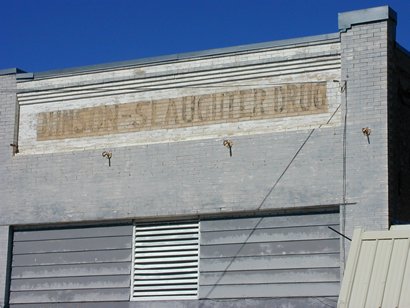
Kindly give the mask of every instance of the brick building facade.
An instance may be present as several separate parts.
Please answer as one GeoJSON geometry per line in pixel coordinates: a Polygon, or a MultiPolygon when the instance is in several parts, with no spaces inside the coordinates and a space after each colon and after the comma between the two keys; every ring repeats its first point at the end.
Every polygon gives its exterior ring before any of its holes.
{"type": "Polygon", "coordinates": [[[395,41],[396,13],[387,6],[339,14],[339,33],[126,62],[41,73],[28,73],[14,68],[0,71],[0,196],[0,306],[21,307],[187,307],[322,307],[335,306],[350,244],[333,229],[350,237],[357,226],[369,230],[387,230],[391,224],[409,221],[410,163],[406,155],[410,144],[407,124],[410,102],[410,55],[395,41]]]}

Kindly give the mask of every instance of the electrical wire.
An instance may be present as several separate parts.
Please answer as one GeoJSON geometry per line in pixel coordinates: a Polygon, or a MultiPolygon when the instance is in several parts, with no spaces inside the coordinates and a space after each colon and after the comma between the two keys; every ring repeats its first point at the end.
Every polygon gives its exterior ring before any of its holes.
{"type": "MultiPolygon", "coordinates": [[[[347,92],[347,81],[344,81],[344,84],[342,88],[344,93],[344,103],[345,107],[343,124],[343,158],[342,162],[343,166],[342,168],[343,170],[342,180],[343,184],[342,195],[342,204],[340,208],[341,209],[342,223],[341,230],[342,228],[342,234],[346,234],[346,227],[345,229],[346,221],[346,206],[347,184],[347,117],[348,113],[347,92]]],[[[346,261],[346,249],[345,245],[346,245],[345,239],[343,236],[341,240],[342,242],[343,260],[343,264],[345,267],[346,261]]],[[[344,267],[343,269],[344,272],[344,267]]]]}
{"type": "MultiPolygon", "coordinates": [[[[246,244],[250,238],[254,233],[262,221],[263,217],[260,217],[258,221],[246,238],[241,244],[239,248],[226,267],[223,271],[221,275],[209,291],[203,298],[207,299],[211,294],[218,284],[223,278],[246,244]]],[[[259,205],[255,210],[260,210],[264,203],[274,190],[289,168],[306,144],[311,137],[316,128],[313,128],[303,142],[294,155],[281,174],[274,183],[259,205]]],[[[318,128],[320,128],[324,125],[329,124],[332,119],[339,109],[341,105],[340,103],[325,124],[320,124],[318,128]]]]}
{"type": "Polygon", "coordinates": [[[330,305],[321,300],[317,297],[314,297],[312,298],[320,302],[326,306],[334,308],[337,306],[335,305],[330,305]]]}
{"type": "MultiPolygon", "coordinates": [[[[290,161],[276,181],[275,181],[273,185],[266,195],[263,199],[259,206],[258,205],[257,210],[260,210],[263,205],[276,187],[279,182],[283,177],[288,170],[291,165],[299,154],[316,129],[317,128],[313,128],[308,135],[296,152],[290,161]]],[[[326,123],[326,125],[329,124],[332,119],[339,109],[341,105],[339,104],[338,106],[333,113],[326,123]]],[[[318,128],[320,129],[324,124],[320,124],[318,128]]]]}

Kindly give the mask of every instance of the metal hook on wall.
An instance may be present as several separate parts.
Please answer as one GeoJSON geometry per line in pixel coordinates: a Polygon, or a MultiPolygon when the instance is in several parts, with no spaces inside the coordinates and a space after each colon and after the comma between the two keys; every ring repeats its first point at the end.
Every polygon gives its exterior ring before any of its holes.
{"type": "Polygon", "coordinates": [[[102,151],[102,156],[107,158],[109,163],[109,167],[111,167],[111,163],[110,161],[112,157],[112,152],[110,152],[104,151],[103,153],[102,151]]]}
{"type": "Polygon", "coordinates": [[[371,129],[368,127],[364,127],[366,128],[362,128],[362,132],[367,138],[368,143],[370,144],[370,140],[369,137],[371,133],[371,129]]]}
{"type": "Polygon", "coordinates": [[[232,150],[233,142],[230,140],[227,139],[223,141],[223,145],[228,148],[229,148],[230,156],[231,158],[232,156],[232,150]]]}
{"type": "Polygon", "coordinates": [[[344,80],[345,81],[336,80],[334,80],[332,81],[339,84],[339,89],[341,93],[345,92],[347,84],[348,83],[344,80]]]}
{"type": "Polygon", "coordinates": [[[18,144],[14,143],[10,144],[11,147],[13,147],[13,155],[18,154],[19,152],[18,144]]]}

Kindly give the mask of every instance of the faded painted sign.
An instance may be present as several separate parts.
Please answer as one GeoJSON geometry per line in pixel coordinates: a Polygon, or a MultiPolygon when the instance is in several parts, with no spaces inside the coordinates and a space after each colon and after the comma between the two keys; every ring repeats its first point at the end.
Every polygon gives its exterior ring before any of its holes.
{"type": "Polygon", "coordinates": [[[145,131],[163,129],[173,129],[205,125],[267,119],[292,116],[322,113],[327,111],[328,105],[326,94],[326,83],[322,82],[312,83],[289,84],[273,87],[259,88],[217,93],[147,101],[82,108],[81,109],[61,110],[39,113],[37,117],[37,141],[50,140],[108,135],[112,134],[145,131]]]}

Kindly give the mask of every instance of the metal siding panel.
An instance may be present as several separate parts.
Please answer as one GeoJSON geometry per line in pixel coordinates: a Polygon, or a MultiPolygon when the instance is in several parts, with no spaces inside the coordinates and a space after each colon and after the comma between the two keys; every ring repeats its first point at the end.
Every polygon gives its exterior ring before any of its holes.
{"type": "Polygon", "coordinates": [[[74,252],[52,253],[51,252],[45,253],[14,255],[12,262],[13,267],[36,265],[53,265],[60,264],[64,265],[69,264],[92,263],[119,262],[124,261],[124,262],[131,261],[132,254],[130,249],[119,249],[115,250],[104,250],[88,251],[74,252]]]}
{"type": "MultiPolygon", "coordinates": [[[[169,301],[159,300],[155,301],[151,300],[147,301],[129,302],[101,302],[97,303],[93,302],[81,303],[81,308],[166,308],[199,308],[242,308],[249,307],[270,308],[274,307],[311,308],[325,308],[334,307],[338,297],[317,297],[311,298],[307,297],[293,298],[288,297],[286,298],[263,298],[259,299],[255,298],[233,299],[232,300],[222,299],[221,301],[215,300],[201,300],[198,304],[198,300],[175,300],[169,301]]],[[[73,308],[72,304],[15,304],[10,306],[10,308],[73,308]]],[[[79,308],[80,303],[79,305],[73,306],[79,308]]]]}
{"type": "Polygon", "coordinates": [[[66,290],[44,291],[20,292],[11,292],[10,301],[11,304],[24,303],[61,303],[68,302],[72,303],[77,302],[102,301],[125,301],[129,300],[129,288],[114,288],[116,289],[88,290],[66,290]]]}
{"type": "Polygon", "coordinates": [[[387,279],[386,284],[383,300],[382,307],[397,307],[400,300],[400,294],[402,286],[403,280],[404,271],[409,252],[409,239],[394,239],[393,247],[387,279]]]}
{"type": "Polygon", "coordinates": [[[355,232],[341,291],[339,296],[338,307],[363,307],[362,303],[366,300],[366,307],[410,307],[410,283],[409,279],[410,275],[410,234],[409,230],[377,231],[361,232],[359,228],[355,232]],[[377,249],[371,249],[371,243],[378,242],[377,249]],[[370,270],[372,275],[370,279],[366,279],[366,273],[370,270]],[[374,265],[370,265],[374,258],[374,265]]]}
{"type": "MultiPolygon", "coordinates": [[[[410,252],[408,252],[407,255],[407,259],[403,277],[403,285],[402,283],[400,298],[399,307],[410,307],[410,257],[410,252]]],[[[410,241],[410,239],[407,240],[410,241]]]]}
{"type": "Polygon", "coordinates": [[[366,307],[406,307],[410,306],[410,283],[409,279],[410,275],[410,232],[402,230],[362,232],[356,229],[342,287],[339,297],[338,307],[364,307],[363,303],[366,301],[366,307]],[[377,249],[372,248],[377,244],[377,249]]]}
{"type": "Polygon", "coordinates": [[[210,220],[201,223],[200,298],[222,298],[304,296],[337,296],[340,278],[340,253],[339,236],[328,228],[329,224],[338,230],[339,214],[335,213],[324,214],[277,216],[249,218],[210,220]]]}
{"type": "Polygon", "coordinates": [[[389,262],[392,250],[393,242],[392,240],[379,240],[377,246],[375,253],[375,259],[372,273],[369,286],[365,307],[372,308],[377,307],[381,307],[384,292],[385,288],[387,275],[389,266],[389,262]]]}
{"type": "Polygon", "coordinates": [[[201,257],[205,258],[243,256],[274,255],[305,254],[330,253],[339,253],[340,245],[339,239],[323,239],[321,240],[289,241],[287,242],[268,242],[256,243],[236,244],[214,245],[201,245],[201,257]]]}
{"type": "Polygon", "coordinates": [[[311,226],[316,225],[323,226],[339,224],[339,213],[324,213],[322,214],[309,214],[299,215],[277,216],[271,216],[251,218],[238,218],[232,219],[210,220],[205,220],[201,221],[201,232],[211,231],[234,230],[261,228],[284,227],[288,227],[311,226]]]}
{"type": "Polygon", "coordinates": [[[86,264],[66,265],[62,265],[19,267],[14,267],[12,270],[12,278],[16,279],[19,278],[25,278],[30,279],[34,278],[55,277],[78,276],[93,276],[110,275],[119,274],[117,275],[129,274],[131,271],[131,262],[110,263],[86,264]]]}
{"type": "Polygon", "coordinates": [[[108,226],[106,227],[63,229],[16,232],[17,239],[14,243],[10,300],[11,304],[22,303],[59,303],[64,302],[68,303],[88,301],[115,301],[128,300],[131,274],[131,260],[132,226],[108,226]]]}
{"type": "Polygon", "coordinates": [[[337,296],[339,291],[340,283],[330,283],[309,283],[287,284],[267,284],[247,285],[243,284],[233,285],[203,286],[200,289],[200,298],[235,298],[258,297],[267,297],[265,298],[278,297],[319,296],[337,296]]]}
{"type": "Polygon", "coordinates": [[[270,270],[252,271],[248,270],[224,272],[201,272],[200,279],[200,286],[211,285],[216,283],[221,284],[237,284],[238,281],[246,281],[247,284],[257,284],[280,283],[316,282],[339,282],[340,278],[340,270],[337,266],[336,268],[303,269],[270,270]]]}
{"type": "Polygon", "coordinates": [[[66,290],[68,289],[72,290],[79,289],[100,289],[124,287],[130,287],[130,276],[126,274],[124,275],[98,276],[65,277],[61,278],[47,278],[25,279],[12,280],[12,284],[11,291],[24,291],[47,290],[66,290]]]}
{"type": "Polygon", "coordinates": [[[56,239],[85,238],[94,237],[127,236],[131,236],[132,232],[132,225],[127,225],[125,226],[96,227],[64,229],[38,230],[40,231],[21,231],[15,232],[14,240],[15,242],[24,241],[45,240],[56,239]]]}
{"type": "Polygon", "coordinates": [[[280,269],[285,269],[318,268],[339,267],[340,265],[339,254],[329,255],[300,255],[278,256],[243,257],[229,258],[201,259],[200,268],[201,272],[206,271],[227,271],[248,269],[251,270],[280,269]]]}
{"type": "Polygon", "coordinates": [[[356,274],[354,278],[354,282],[349,303],[350,307],[362,307],[364,306],[368,290],[368,286],[373,268],[374,260],[374,254],[376,250],[376,240],[370,240],[368,241],[362,242],[362,246],[357,265],[357,270],[356,274]]]}
{"type": "Polygon", "coordinates": [[[77,251],[100,250],[122,249],[131,247],[130,236],[107,237],[99,238],[89,238],[71,239],[51,240],[37,241],[19,242],[15,242],[13,248],[13,254],[26,254],[33,253],[56,252],[77,251]]]}
{"type": "MultiPolygon", "coordinates": [[[[326,226],[305,226],[303,227],[284,228],[272,229],[241,230],[231,231],[209,232],[205,232],[201,235],[202,245],[221,244],[263,242],[287,241],[296,240],[306,240],[327,239],[336,238],[340,237],[326,226]]],[[[338,229],[337,226],[333,225],[334,229],[338,229]]]]}
{"type": "MultiPolygon", "coordinates": [[[[127,301],[123,301],[119,302],[119,301],[114,302],[106,301],[104,302],[84,302],[74,305],[72,304],[74,303],[56,303],[26,304],[12,304],[11,303],[10,308],[74,308],[72,307],[79,308],[114,308],[112,307],[119,308],[129,308],[131,307],[129,302],[127,301]]],[[[137,307],[140,308],[142,307],[137,307]]]]}
{"type": "Polygon", "coordinates": [[[357,267],[357,263],[358,257],[360,253],[361,243],[362,230],[359,229],[354,230],[353,239],[350,249],[349,255],[347,261],[346,267],[344,273],[343,281],[341,287],[339,295],[338,303],[338,307],[343,308],[348,307],[351,293],[351,289],[354,281],[355,275],[354,275],[357,267]]]}

